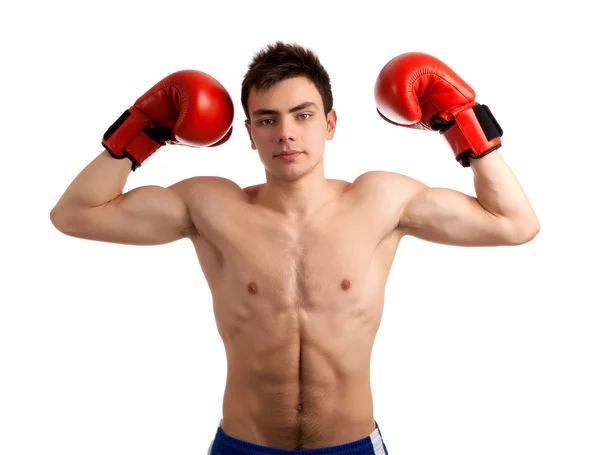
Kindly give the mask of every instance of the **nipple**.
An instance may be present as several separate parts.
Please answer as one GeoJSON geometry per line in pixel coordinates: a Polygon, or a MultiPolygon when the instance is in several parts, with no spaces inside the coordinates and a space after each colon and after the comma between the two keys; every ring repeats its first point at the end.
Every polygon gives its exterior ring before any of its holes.
{"type": "Polygon", "coordinates": [[[341,289],[345,291],[346,291],[350,288],[351,284],[349,280],[345,279],[344,279],[341,284],[341,289]]]}
{"type": "Polygon", "coordinates": [[[248,284],[248,291],[252,294],[256,294],[258,291],[258,287],[256,283],[254,282],[252,282],[248,284]]]}

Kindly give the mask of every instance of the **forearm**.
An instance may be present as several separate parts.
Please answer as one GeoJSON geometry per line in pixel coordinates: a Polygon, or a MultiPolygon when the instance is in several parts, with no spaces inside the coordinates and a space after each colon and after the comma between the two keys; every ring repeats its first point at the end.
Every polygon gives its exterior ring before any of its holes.
{"type": "Polygon", "coordinates": [[[69,186],[56,205],[53,212],[83,208],[97,207],[110,201],[121,195],[131,171],[131,161],[127,159],[115,159],[105,150],[81,171],[69,186]]]}
{"type": "Polygon", "coordinates": [[[478,202],[486,210],[492,214],[522,224],[538,226],[539,222],[527,197],[516,177],[499,153],[495,151],[479,159],[470,159],[470,165],[474,174],[474,184],[478,202]]]}

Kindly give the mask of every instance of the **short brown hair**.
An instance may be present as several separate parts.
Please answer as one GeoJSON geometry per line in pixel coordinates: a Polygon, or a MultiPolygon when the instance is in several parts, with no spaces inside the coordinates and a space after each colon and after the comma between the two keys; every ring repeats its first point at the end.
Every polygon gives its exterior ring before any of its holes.
{"type": "Polygon", "coordinates": [[[313,82],[320,94],[323,102],[325,115],[333,108],[333,98],[329,76],[316,54],[311,50],[294,43],[284,43],[279,41],[268,45],[256,53],[250,63],[242,84],[241,101],[247,120],[251,120],[248,109],[248,99],[250,91],[253,87],[259,90],[269,89],[277,83],[286,79],[303,75],[313,82]]]}

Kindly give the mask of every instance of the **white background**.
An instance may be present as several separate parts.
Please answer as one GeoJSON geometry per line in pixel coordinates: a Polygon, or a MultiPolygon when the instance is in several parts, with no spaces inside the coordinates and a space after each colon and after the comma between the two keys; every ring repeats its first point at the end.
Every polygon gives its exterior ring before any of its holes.
{"type": "Polygon", "coordinates": [[[69,238],[52,227],[48,214],[73,178],[102,151],[101,137],[108,126],[148,88],[171,72],[192,67],[210,73],[230,91],[236,108],[233,138],[222,147],[196,150],[168,145],[130,176],[125,190],[150,184],[166,186],[193,175],[220,175],[245,186],[264,182],[264,170],[244,131],[240,84],[253,53],[274,40],[297,42],[316,51],[331,76],[338,122],[336,137],[326,145],[326,177],[352,180],[365,171],[378,169],[406,174],[431,186],[448,187],[474,195],[471,169],[462,169],[439,134],[393,127],[380,119],[374,109],[373,86],[380,68],[395,55],[412,51],[428,52],[448,64],[477,91],[477,101],[488,105],[505,131],[500,152],[520,180],[541,222],[541,233],[530,243],[515,247],[479,248],[448,247],[406,237],[401,243],[388,282],[383,319],[374,348],[371,373],[376,417],[390,455],[462,454],[591,455],[600,453],[600,319],[598,283],[598,81],[597,76],[599,32],[593,14],[579,2],[514,2],[367,2],[357,7],[322,1],[277,2],[130,2],[121,0],[91,3],[33,2],[2,8],[1,126],[3,139],[1,172],[0,405],[0,451],[1,455],[84,454],[205,454],[220,420],[226,370],[224,351],[214,321],[211,296],[189,241],[153,247],[126,246],[69,238]]]}

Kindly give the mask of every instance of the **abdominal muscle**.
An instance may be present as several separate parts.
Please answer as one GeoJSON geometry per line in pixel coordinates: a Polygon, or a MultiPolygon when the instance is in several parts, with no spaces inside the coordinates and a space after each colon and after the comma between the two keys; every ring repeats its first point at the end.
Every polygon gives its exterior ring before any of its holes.
{"type": "MultiPolygon", "coordinates": [[[[369,369],[371,349],[373,342],[373,328],[363,315],[345,315],[339,310],[337,316],[323,309],[310,311],[289,309],[289,311],[250,311],[244,319],[240,314],[231,315],[222,323],[230,325],[225,344],[228,368],[223,408],[222,429],[229,435],[257,444],[275,447],[295,449],[336,445],[365,437],[373,431],[374,425],[369,369]]],[[[257,301],[256,305],[266,307],[268,303],[257,301]]]]}

